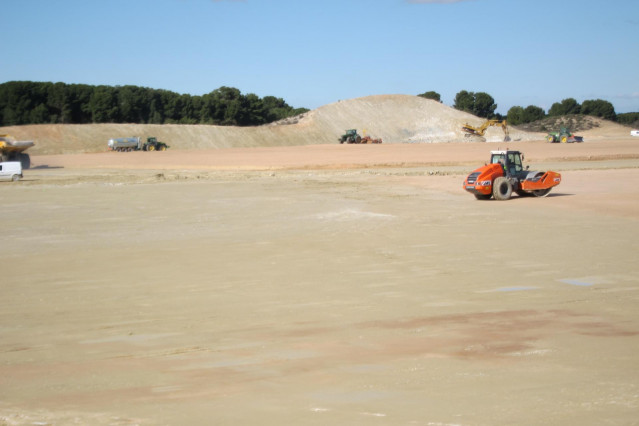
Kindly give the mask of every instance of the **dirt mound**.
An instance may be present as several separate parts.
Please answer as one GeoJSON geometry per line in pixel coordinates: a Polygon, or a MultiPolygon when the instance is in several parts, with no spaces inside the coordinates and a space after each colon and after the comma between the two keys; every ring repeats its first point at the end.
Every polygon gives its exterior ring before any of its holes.
{"type": "MultiPolygon", "coordinates": [[[[106,152],[108,139],[129,136],[154,136],[170,145],[171,149],[215,149],[237,147],[257,147],[335,144],[339,136],[347,129],[356,128],[360,133],[383,139],[384,143],[408,143],[463,142],[468,141],[460,127],[466,123],[476,126],[482,125],[483,119],[462,112],[432,100],[410,95],[377,95],[333,103],[280,123],[256,127],[242,127],[199,125],[92,124],[86,125],[38,125],[2,127],[0,133],[8,133],[19,139],[35,140],[36,146],[29,151],[34,155],[106,152]]],[[[514,140],[540,140],[543,135],[513,129],[510,136],[514,140]]],[[[504,136],[500,128],[489,128],[484,139],[490,142],[502,141],[504,136]]]]}
{"type": "Polygon", "coordinates": [[[529,123],[523,124],[516,127],[522,130],[534,132],[544,132],[544,133],[557,131],[562,127],[567,128],[574,132],[579,132],[594,129],[602,126],[604,120],[592,116],[571,114],[563,116],[549,117],[529,123]]]}
{"type": "Polygon", "coordinates": [[[565,115],[567,116],[550,117],[523,125],[516,127],[520,130],[528,132],[536,132],[545,133],[559,131],[561,127],[565,127],[574,133],[591,139],[614,138],[625,137],[629,136],[630,127],[597,117],[584,115],[565,115]]]}
{"type": "MultiPolygon", "coordinates": [[[[460,128],[466,123],[479,127],[485,120],[444,105],[436,101],[408,95],[379,95],[339,102],[325,106],[311,112],[310,116],[318,127],[333,134],[342,134],[345,128],[355,128],[374,137],[381,137],[385,143],[414,143],[459,142],[471,141],[460,128]]],[[[503,130],[496,128],[489,128],[485,135],[485,140],[491,142],[503,141],[504,137],[503,130]]],[[[528,140],[539,139],[539,135],[516,131],[510,135],[515,140],[528,140]]]]}

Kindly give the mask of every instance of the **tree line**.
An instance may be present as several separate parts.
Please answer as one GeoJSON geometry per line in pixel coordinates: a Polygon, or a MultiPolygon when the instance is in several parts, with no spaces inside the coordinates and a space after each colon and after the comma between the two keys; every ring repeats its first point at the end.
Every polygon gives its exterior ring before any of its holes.
{"type": "MultiPolygon", "coordinates": [[[[261,98],[254,94],[242,94],[239,89],[223,86],[203,96],[193,96],[169,91],[129,85],[121,86],[90,85],[23,81],[11,81],[0,85],[0,126],[32,124],[138,123],[143,124],[201,124],[247,126],[262,125],[306,112],[307,108],[292,108],[283,99],[272,96],[261,98]]],[[[616,114],[612,103],[600,99],[586,100],[581,104],[571,97],[553,104],[547,113],[541,108],[532,104],[526,107],[512,106],[506,116],[496,113],[497,104],[492,96],[486,93],[461,90],[455,97],[453,108],[487,119],[507,119],[511,125],[525,124],[548,117],[576,114],[595,116],[625,124],[635,124],[639,119],[639,113],[616,114]]],[[[433,90],[417,95],[441,102],[441,95],[433,90]]]]}
{"type": "Polygon", "coordinates": [[[91,85],[22,81],[11,81],[0,85],[0,126],[35,124],[137,123],[142,124],[199,124],[249,126],[265,124],[306,112],[307,108],[292,108],[283,99],[272,96],[259,97],[253,93],[243,94],[237,88],[223,86],[203,96],[195,96],[168,91],[130,85],[122,86],[91,85]]]}
{"type": "MultiPolygon", "coordinates": [[[[508,123],[512,125],[524,124],[550,117],[578,114],[594,116],[628,125],[635,123],[639,120],[639,113],[632,113],[616,114],[614,107],[610,102],[601,99],[585,100],[581,105],[573,98],[569,98],[553,103],[547,114],[541,107],[530,105],[526,107],[514,106],[509,109],[506,116],[494,112],[497,106],[493,97],[484,92],[471,92],[463,90],[456,94],[453,107],[459,110],[487,119],[507,119],[508,123]]],[[[442,102],[440,94],[434,91],[428,91],[417,96],[442,102]]]]}

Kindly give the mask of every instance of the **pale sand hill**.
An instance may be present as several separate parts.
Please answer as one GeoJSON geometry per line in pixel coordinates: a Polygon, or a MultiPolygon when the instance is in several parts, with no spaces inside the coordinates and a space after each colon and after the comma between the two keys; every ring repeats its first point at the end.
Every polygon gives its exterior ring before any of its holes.
{"type": "MultiPolygon", "coordinates": [[[[466,123],[476,126],[482,125],[483,119],[454,109],[435,101],[408,95],[379,95],[332,103],[305,114],[296,124],[246,127],[195,125],[94,124],[88,125],[47,125],[13,126],[0,128],[0,133],[8,133],[20,140],[35,140],[36,146],[29,151],[33,155],[105,152],[108,138],[131,136],[154,136],[170,145],[172,149],[207,149],[334,144],[345,129],[356,128],[362,133],[381,139],[386,143],[459,142],[469,141],[460,128],[466,123]]],[[[543,134],[522,132],[511,128],[512,140],[539,140],[543,138],[543,134]]],[[[502,141],[504,136],[501,128],[490,128],[486,134],[485,141],[494,142],[502,141]]]]}
{"type": "Polygon", "coordinates": [[[630,132],[631,128],[630,127],[596,117],[589,117],[597,126],[593,128],[585,131],[573,132],[577,135],[583,136],[586,141],[590,141],[608,139],[632,139],[630,132]]]}

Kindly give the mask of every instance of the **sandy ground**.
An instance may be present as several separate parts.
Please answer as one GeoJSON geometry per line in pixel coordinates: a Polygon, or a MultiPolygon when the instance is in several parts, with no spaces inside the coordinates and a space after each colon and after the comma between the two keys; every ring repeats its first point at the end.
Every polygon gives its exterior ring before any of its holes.
{"type": "Polygon", "coordinates": [[[549,166],[563,174],[563,182],[547,197],[480,202],[460,189],[463,176],[484,161],[494,144],[332,146],[33,157],[34,166],[19,183],[0,183],[4,238],[0,304],[0,425],[69,424],[122,425],[328,424],[443,425],[636,424],[639,410],[639,264],[639,141],[614,140],[570,145],[520,143],[533,169],[549,166]]]}
{"type": "Polygon", "coordinates": [[[511,148],[524,152],[527,162],[536,165],[541,162],[565,162],[622,159],[639,159],[639,138],[626,137],[612,140],[596,140],[586,143],[560,144],[550,144],[544,141],[485,143],[442,143],[436,144],[322,145],[215,149],[201,150],[170,150],[163,152],[110,152],[69,155],[32,155],[32,167],[36,169],[58,168],[106,169],[237,170],[340,169],[375,167],[406,167],[454,165],[465,165],[464,170],[471,170],[488,160],[490,150],[511,148]]]}

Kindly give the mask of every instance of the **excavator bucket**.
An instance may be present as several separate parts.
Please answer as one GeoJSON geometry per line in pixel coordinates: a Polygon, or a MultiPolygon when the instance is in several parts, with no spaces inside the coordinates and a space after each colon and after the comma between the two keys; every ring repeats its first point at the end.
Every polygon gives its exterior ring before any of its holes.
{"type": "Polygon", "coordinates": [[[464,126],[462,126],[462,130],[468,134],[478,134],[476,129],[471,126],[467,124],[464,126]]]}

